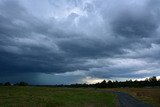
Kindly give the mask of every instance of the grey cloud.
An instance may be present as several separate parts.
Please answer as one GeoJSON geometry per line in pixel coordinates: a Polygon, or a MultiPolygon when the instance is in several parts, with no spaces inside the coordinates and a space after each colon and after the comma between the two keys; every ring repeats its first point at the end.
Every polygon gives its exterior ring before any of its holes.
{"type": "MultiPolygon", "coordinates": [[[[36,77],[35,83],[42,79],[46,85],[49,80],[53,76],[58,83],[66,82],[68,78],[64,75],[60,78],[66,78],[61,80],[62,82],[58,82],[59,75],[58,77],[53,74],[64,74],[69,71],[68,83],[72,83],[77,77],[72,76],[72,72],[79,70],[85,74],[76,81],[78,81],[89,76],[96,78],[133,77],[143,77],[154,74],[159,75],[159,67],[155,64],[159,64],[159,32],[159,4],[158,0],[153,1],[149,0],[141,0],[143,1],[134,0],[131,2],[127,2],[127,0],[120,1],[112,0],[89,0],[85,1],[79,0],[62,0],[54,2],[52,1],[46,1],[36,6],[43,6],[42,10],[46,8],[42,13],[38,14],[40,7],[35,8],[33,5],[28,5],[23,1],[17,0],[13,1],[9,0],[2,0],[0,3],[0,77],[3,77],[3,81],[5,81],[4,77],[13,80],[14,75],[20,76],[26,74],[26,81],[33,72],[32,78],[36,77]],[[135,61],[143,60],[147,66],[138,66],[131,63],[127,65],[127,61],[122,59],[130,59],[135,61]],[[37,77],[42,74],[46,76],[46,82],[42,76],[37,77]],[[118,58],[123,62],[114,62],[118,58]],[[45,10],[51,10],[50,14],[45,10]],[[146,70],[146,73],[141,73],[146,70]],[[104,59],[104,61],[98,59],[104,59]]],[[[31,4],[33,1],[26,1],[31,4]]],[[[34,4],[39,2],[35,1],[34,4]]]]}
{"type": "MultiPolygon", "coordinates": [[[[158,69],[159,64],[158,62],[154,62],[150,60],[142,59],[128,59],[122,58],[124,59],[119,58],[121,59],[113,58],[115,59],[107,59],[105,60],[104,59],[99,62],[102,62],[101,64],[99,63],[98,63],[100,67],[96,68],[94,68],[90,69],[89,75],[92,75],[93,77],[106,78],[115,78],[119,77],[128,78],[128,77],[130,78],[143,77],[156,74],[159,75],[160,71],[159,73],[159,67],[158,69]],[[105,61],[106,62],[104,64],[103,61],[105,61]],[[104,67],[101,67],[102,66],[104,67]]],[[[95,61],[97,61],[96,59],[95,61]]]]}
{"type": "MultiPolygon", "coordinates": [[[[134,39],[146,37],[151,36],[153,36],[157,29],[159,25],[159,23],[157,23],[159,19],[157,19],[157,14],[159,14],[159,10],[158,9],[156,10],[152,9],[151,5],[149,8],[147,2],[145,3],[144,1],[143,5],[137,5],[137,2],[133,3],[128,2],[128,4],[126,3],[123,4],[125,5],[121,5],[124,3],[122,2],[118,2],[116,5],[115,3],[116,7],[117,5],[116,10],[114,6],[109,10],[111,11],[115,11],[115,12],[112,16],[109,23],[110,23],[111,28],[115,34],[129,38],[134,39]],[[119,7],[117,6],[125,6],[123,7],[119,7]]],[[[105,18],[109,16],[108,15],[107,13],[103,15],[105,18]]],[[[154,6],[156,7],[155,4],[154,6]]]]}
{"type": "Polygon", "coordinates": [[[112,27],[113,30],[116,34],[130,38],[141,38],[150,36],[155,32],[158,27],[157,22],[153,20],[153,17],[150,18],[150,16],[146,15],[141,18],[142,17],[135,17],[131,15],[128,15],[131,13],[127,12],[125,15],[125,13],[120,16],[114,21],[113,20],[112,27]]]}
{"type": "Polygon", "coordinates": [[[122,46],[122,45],[118,43],[114,43],[108,44],[107,42],[109,41],[105,40],[107,41],[103,41],[96,39],[98,40],[93,39],[83,38],[82,39],[78,39],[72,40],[73,39],[66,41],[64,41],[59,44],[60,48],[68,54],[73,57],[75,56],[76,57],[83,57],[81,58],[86,57],[90,58],[104,57],[104,56],[108,57],[112,57],[113,55],[114,53],[114,55],[118,54],[122,54],[123,52],[124,51],[120,49],[122,48],[118,48],[122,46]]]}

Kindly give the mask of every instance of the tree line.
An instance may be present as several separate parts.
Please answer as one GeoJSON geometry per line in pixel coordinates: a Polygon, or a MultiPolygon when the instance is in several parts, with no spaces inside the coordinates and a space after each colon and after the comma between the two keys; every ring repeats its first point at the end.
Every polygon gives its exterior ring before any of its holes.
{"type": "Polygon", "coordinates": [[[56,85],[56,87],[64,87],[79,88],[79,87],[86,88],[84,87],[89,88],[93,88],[91,87],[96,88],[136,88],[151,87],[160,87],[160,79],[157,79],[156,76],[152,76],[154,77],[146,78],[145,80],[137,81],[139,80],[132,81],[134,80],[119,81],[113,81],[109,80],[107,83],[106,80],[101,81],[103,82],[92,84],[79,84],[63,85],[56,85]]]}
{"type": "MultiPolygon", "coordinates": [[[[58,85],[36,85],[38,86],[42,86],[57,87],[63,87],[78,88],[136,88],[151,87],[160,87],[160,79],[157,79],[156,76],[152,76],[154,77],[146,78],[145,80],[141,80],[141,81],[136,80],[132,81],[134,80],[118,81],[113,81],[109,80],[109,81],[104,80],[101,82],[93,84],[85,84],[87,83],[81,84],[79,84],[75,83],[77,84],[63,85],[64,84],[58,85]]],[[[0,83],[0,86],[12,86],[10,85],[19,86],[26,86],[30,85],[26,82],[21,82],[14,84],[9,83],[11,82],[5,82],[7,83],[2,84],[4,83],[0,83]]]]}
{"type": "Polygon", "coordinates": [[[13,86],[11,85],[18,86],[26,86],[30,85],[26,82],[20,81],[22,82],[19,82],[15,84],[9,83],[11,82],[0,83],[0,86],[13,86]]]}

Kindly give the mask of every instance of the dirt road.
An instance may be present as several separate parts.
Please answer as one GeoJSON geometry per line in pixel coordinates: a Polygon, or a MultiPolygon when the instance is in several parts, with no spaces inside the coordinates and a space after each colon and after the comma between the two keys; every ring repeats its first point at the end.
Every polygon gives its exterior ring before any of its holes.
{"type": "Polygon", "coordinates": [[[127,94],[122,92],[112,92],[115,93],[118,97],[118,98],[120,105],[118,106],[123,107],[153,107],[142,102],[127,94]]]}

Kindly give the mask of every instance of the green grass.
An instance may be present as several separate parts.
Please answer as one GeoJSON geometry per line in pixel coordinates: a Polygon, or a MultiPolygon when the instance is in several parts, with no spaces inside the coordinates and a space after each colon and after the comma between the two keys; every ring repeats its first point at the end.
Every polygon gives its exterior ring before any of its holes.
{"type": "Polygon", "coordinates": [[[3,107],[112,107],[116,106],[116,95],[115,95],[111,93],[105,93],[99,92],[93,89],[78,89],[64,88],[60,88],[42,87],[20,87],[12,86],[10,87],[0,87],[0,106],[3,107]]]}

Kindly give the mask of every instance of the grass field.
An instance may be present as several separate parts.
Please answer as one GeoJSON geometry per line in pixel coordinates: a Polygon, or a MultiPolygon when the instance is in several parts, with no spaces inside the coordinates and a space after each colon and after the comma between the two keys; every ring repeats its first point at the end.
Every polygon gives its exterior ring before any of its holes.
{"type": "Polygon", "coordinates": [[[145,102],[154,105],[152,106],[160,107],[160,88],[117,88],[115,89],[110,89],[113,90],[118,91],[125,92],[137,98],[138,99],[139,99],[145,102]]]}
{"type": "Polygon", "coordinates": [[[12,86],[6,87],[2,86],[4,87],[0,87],[0,107],[115,107],[116,105],[116,95],[115,95],[111,93],[104,93],[98,92],[94,89],[79,89],[61,88],[42,87],[20,87],[12,86]]]}

